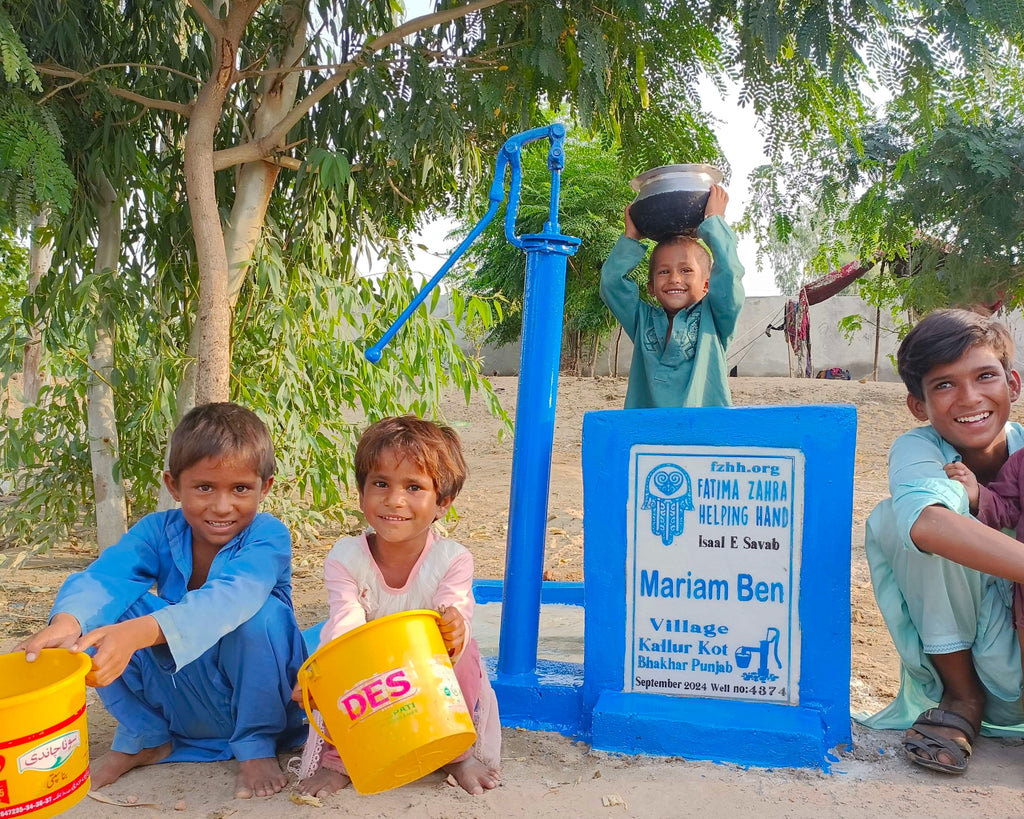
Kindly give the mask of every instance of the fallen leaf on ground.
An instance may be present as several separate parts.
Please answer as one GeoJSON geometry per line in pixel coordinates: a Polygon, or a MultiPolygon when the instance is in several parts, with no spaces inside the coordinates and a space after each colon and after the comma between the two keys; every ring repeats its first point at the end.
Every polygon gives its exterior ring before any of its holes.
{"type": "Polygon", "coordinates": [[[289,797],[292,802],[298,805],[305,805],[319,808],[323,806],[323,801],[314,795],[296,792],[293,791],[289,797]]]}
{"type": "Polygon", "coordinates": [[[626,802],[617,794],[612,794],[602,797],[602,805],[605,807],[610,807],[619,806],[628,807],[626,802]]]}
{"type": "Polygon", "coordinates": [[[133,797],[127,797],[124,799],[118,799],[107,796],[91,790],[86,794],[94,800],[103,803],[117,806],[128,807],[145,807],[162,808],[161,804],[149,802],[139,802],[135,796],[135,801],[128,801],[133,797]]]}

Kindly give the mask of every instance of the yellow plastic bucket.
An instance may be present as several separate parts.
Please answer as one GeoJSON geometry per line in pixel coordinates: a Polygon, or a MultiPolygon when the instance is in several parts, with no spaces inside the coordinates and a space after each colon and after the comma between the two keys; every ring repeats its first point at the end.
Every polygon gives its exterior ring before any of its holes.
{"type": "Polygon", "coordinates": [[[411,782],[453,760],[473,744],[477,735],[438,627],[439,615],[429,610],[411,610],[373,620],[337,638],[315,652],[297,672],[310,725],[320,732],[311,712],[310,694],[331,736],[324,738],[336,746],[355,788],[362,794],[378,793],[411,782]]]}
{"type": "Polygon", "coordinates": [[[90,781],[85,696],[85,677],[91,668],[91,658],[85,654],[75,654],[63,649],[44,649],[33,663],[28,663],[23,652],[0,655],[0,819],[25,815],[38,819],[58,815],[79,802],[88,793],[90,781]]]}

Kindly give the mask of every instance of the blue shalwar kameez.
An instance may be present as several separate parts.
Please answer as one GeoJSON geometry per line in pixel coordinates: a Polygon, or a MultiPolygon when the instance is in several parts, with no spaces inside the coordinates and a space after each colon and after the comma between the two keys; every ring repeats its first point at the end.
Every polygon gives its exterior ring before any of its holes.
{"type": "Polygon", "coordinates": [[[148,515],[83,571],[70,576],[59,591],[50,616],[65,612],[77,617],[84,633],[98,627],[151,614],[158,621],[167,643],[136,651],[121,678],[96,691],[118,724],[111,749],[130,754],[171,741],[173,750],[166,761],[248,760],[275,756],[277,749],[301,744],[304,735],[301,710],[290,698],[306,649],[291,606],[291,536],[282,522],[264,512],[214,556],[205,584],[189,592],[187,586],[192,573],[192,532],[180,509],[148,515]]]}

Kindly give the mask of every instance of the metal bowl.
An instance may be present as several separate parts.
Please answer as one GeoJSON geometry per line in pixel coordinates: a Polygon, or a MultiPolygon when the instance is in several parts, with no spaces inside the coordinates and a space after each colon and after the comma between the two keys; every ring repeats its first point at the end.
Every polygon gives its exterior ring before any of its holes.
{"type": "Polygon", "coordinates": [[[629,184],[637,192],[637,196],[630,208],[630,215],[634,224],[643,235],[655,241],[661,241],[671,236],[692,233],[703,220],[711,185],[723,181],[723,173],[713,166],[705,164],[676,164],[656,167],[636,176],[629,184]]]}

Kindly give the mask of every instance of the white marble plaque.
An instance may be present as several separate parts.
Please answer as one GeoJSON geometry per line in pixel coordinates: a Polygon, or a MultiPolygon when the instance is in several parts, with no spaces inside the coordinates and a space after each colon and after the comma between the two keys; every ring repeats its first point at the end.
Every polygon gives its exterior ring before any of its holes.
{"type": "Polygon", "coordinates": [[[796,449],[635,445],[631,448],[627,521],[625,691],[798,704],[800,659],[799,590],[804,466],[803,453],[796,449]]]}

